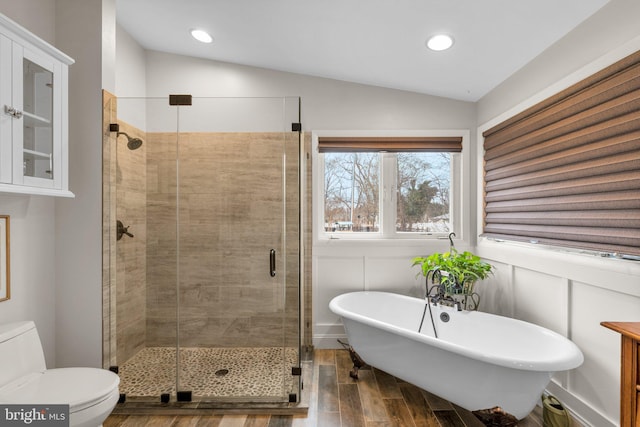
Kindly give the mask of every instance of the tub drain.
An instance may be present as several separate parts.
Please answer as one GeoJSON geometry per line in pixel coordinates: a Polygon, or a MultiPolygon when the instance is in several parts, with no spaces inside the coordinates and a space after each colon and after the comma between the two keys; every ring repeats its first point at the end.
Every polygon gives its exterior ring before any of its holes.
{"type": "Polygon", "coordinates": [[[226,375],[230,372],[229,371],[228,369],[219,369],[221,370],[217,370],[215,373],[216,376],[221,377],[226,375]]]}

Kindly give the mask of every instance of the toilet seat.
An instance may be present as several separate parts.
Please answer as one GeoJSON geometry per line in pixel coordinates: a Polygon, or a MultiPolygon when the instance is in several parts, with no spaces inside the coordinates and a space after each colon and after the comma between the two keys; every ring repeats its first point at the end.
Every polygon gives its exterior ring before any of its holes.
{"type": "Polygon", "coordinates": [[[33,373],[17,379],[8,384],[0,389],[0,402],[8,404],[68,404],[70,408],[70,414],[82,411],[98,404],[118,394],[119,377],[114,373],[106,370],[91,368],[59,368],[33,373]]]}

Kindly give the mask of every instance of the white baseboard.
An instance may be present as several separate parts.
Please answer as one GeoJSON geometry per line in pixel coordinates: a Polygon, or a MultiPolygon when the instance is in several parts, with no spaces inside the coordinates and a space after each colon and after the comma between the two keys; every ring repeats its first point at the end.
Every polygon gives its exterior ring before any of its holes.
{"type": "Polygon", "coordinates": [[[319,323],[314,325],[313,344],[315,348],[324,349],[338,349],[343,348],[337,340],[339,339],[346,342],[347,340],[346,332],[342,323],[319,323]]]}
{"type": "Polygon", "coordinates": [[[576,396],[572,394],[552,381],[547,387],[546,391],[558,398],[569,412],[572,417],[577,421],[586,427],[617,427],[618,423],[608,418],[604,415],[596,410],[576,396]]]}
{"type": "Polygon", "coordinates": [[[314,335],[313,342],[314,348],[319,349],[343,349],[342,345],[337,341],[339,339],[344,342],[347,342],[347,338],[346,334],[326,334],[321,336],[314,335]]]}

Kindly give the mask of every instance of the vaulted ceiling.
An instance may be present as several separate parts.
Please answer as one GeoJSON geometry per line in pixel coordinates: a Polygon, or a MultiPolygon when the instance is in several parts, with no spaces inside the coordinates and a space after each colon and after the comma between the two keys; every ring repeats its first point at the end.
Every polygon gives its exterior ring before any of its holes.
{"type": "Polygon", "coordinates": [[[262,0],[117,0],[117,22],[145,49],[153,50],[403,90],[469,101],[476,101],[606,4],[607,0],[262,0]],[[451,49],[439,52],[429,50],[425,45],[427,38],[438,32],[453,36],[454,43],[451,49]],[[200,43],[191,37],[190,29],[205,29],[215,39],[209,44],[200,43]]]}

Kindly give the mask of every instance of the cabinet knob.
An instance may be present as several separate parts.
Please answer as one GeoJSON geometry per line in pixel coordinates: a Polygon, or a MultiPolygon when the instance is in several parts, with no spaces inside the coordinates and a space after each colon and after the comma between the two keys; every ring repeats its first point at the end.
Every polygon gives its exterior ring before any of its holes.
{"type": "Polygon", "coordinates": [[[23,113],[22,111],[18,110],[13,107],[6,105],[5,105],[4,109],[5,113],[12,116],[13,117],[18,119],[22,117],[23,113]]]}

